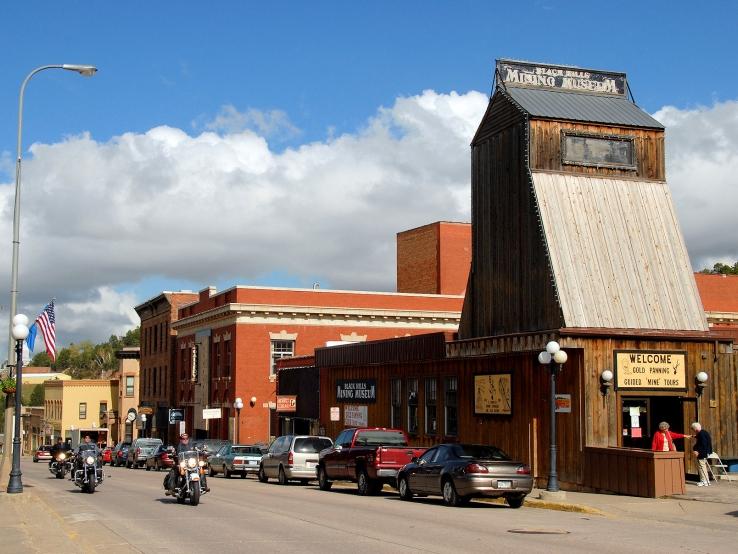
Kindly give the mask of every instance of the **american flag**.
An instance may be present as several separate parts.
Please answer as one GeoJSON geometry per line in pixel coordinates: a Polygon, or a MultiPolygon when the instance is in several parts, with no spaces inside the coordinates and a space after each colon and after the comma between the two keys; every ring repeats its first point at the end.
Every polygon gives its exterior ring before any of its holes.
{"type": "Polygon", "coordinates": [[[47,353],[54,362],[56,358],[55,339],[55,320],[54,301],[52,300],[43,310],[36,320],[37,323],[42,333],[47,353]]]}

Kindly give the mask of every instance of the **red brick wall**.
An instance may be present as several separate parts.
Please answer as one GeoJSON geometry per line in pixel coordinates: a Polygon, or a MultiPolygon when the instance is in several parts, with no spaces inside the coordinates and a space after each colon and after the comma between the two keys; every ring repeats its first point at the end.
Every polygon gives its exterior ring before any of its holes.
{"type": "Polygon", "coordinates": [[[465,291],[471,260],[471,225],[466,223],[437,222],[397,234],[397,291],[403,293],[442,294],[461,294],[465,291]]]}

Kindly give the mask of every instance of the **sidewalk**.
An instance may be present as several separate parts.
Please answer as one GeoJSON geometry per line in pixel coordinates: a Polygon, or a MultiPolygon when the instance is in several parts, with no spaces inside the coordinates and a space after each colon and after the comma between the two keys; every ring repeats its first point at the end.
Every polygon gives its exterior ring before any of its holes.
{"type": "Polygon", "coordinates": [[[697,503],[707,503],[721,505],[715,507],[715,511],[722,512],[738,511],[738,482],[722,480],[713,483],[708,487],[699,487],[693,482],[687,482],[685,494],[658,499],[609,494],[565,491],[565,498],[560,501],[542,500],[538,498],[541,491],[534,489],[526,499],[525,505],[529,507],[577,512],[613,517],[622,516],[642,517],[646,514],[651,517],[683,515],[685,511],[685,501],[694,503],[694,509],[699,510],[705,506],[697,503]]]}

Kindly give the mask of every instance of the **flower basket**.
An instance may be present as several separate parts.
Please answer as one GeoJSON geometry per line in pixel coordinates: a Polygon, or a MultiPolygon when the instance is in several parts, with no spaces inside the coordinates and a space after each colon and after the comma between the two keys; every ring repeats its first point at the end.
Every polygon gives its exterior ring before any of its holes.
{"type": "Polygon", "coordinates": [[[10,377],[5,378],[0,380],[0,389],[2,389],[3,393],[8,394],[14,394],[16,391],[16,382],[14,378],[10,377]]]}
{"type": "Polygon", "coordinates": [[[14,387],[8,387],[2,389],[3,393],[8,394],[8,395],[13,394],[16,392],[16,388],[14,387]]]}

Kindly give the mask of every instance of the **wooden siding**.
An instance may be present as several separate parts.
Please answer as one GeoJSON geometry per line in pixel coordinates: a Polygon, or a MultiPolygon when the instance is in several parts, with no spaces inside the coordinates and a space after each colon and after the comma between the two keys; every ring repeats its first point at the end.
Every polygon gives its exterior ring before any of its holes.
{"type": "Polygon", "coordinates": [[[472,265],[459,335],[460,339],[561,327],[562,317],[556,299],[527,168],[527,123],[518,108],[502,94],[496,94],[472,146],[472,265]]]}
{"type": "Polygon", "coordinates": [[[531,170],[563,171],[581,174],[620,177],[633,177],[644,179],[665,180],[664,143],[664,131],[607,126],[560,121],[530,119],[530,166],[531,170]],[[604,135],[632,136],[633,140],[637,169],[633,170],[582,166],[562,163],[561,131],[573,131],[604,135]]]}
{"type": "MultiPolygon", "coordinates": [[[[454,441],[497,445],[515,458],[531,465],[534,475],[540,478],[539,485],[545,484],[548,471],[550,373],[536,362],[537,351],[478,358],[469,358],[400,364],[394,363],[348,367],[320,368],[320,423],[325,426],[327,434],[334,437],[344,428],[343,421],[330,422],[330,406],[340,406],[342,418],[344,403],[337,402],[335,385],[336,379],[377,379],[377,402],[367,405],[369,425],[391,427],[391,381],[399,378],[402,382],[402,428],[407,430],[407,379],[418,378],[418,434],[410,437],[413,445],[428,446],[444,441],[454,441]],[[513,416],[474,415],[474,375],[489,373],[512,373],[513,416]],[[445,434],[444,409],[444,378],[453,376],[458,378],[458,436],[450,437],[445,434]],[[424,381],[427,377],[437,379],[437,406],[438,434],[427,435],[424,431],[424,410],[425,394],[424,381]]],[[[579,382],[582,364],[582,353],[570,349],[566,369],[558,377],[557,392],[572,394],[572,412],[558,414],[558,469],[560,482],[581,483],[582,473],[581,458],[583,443],[580,427],[584,407],[576,400],[580,397],[579,382]]]]}
{"type": "Polygon", "coordinates": [[[667,184],[663,182],[627,180],[535,172],[532,176],[554,274],[565,327],[589,327],[686,330],[706,331],[708,327],[702,308],[684,241],[678,223],[667,184]]]}

